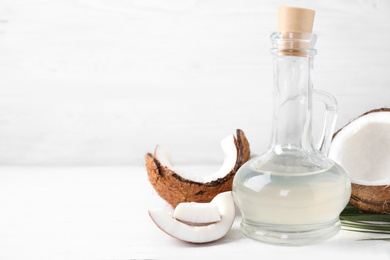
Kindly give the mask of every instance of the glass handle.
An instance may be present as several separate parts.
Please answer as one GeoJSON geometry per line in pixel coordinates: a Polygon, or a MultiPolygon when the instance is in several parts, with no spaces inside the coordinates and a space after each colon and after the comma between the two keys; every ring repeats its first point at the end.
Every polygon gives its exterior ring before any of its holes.
{"type": "Polygon", "coordinates": [[[314,93],[314,98],[319,100],[325,104],[326,111],[324,124],[323,127],[320,138],[318,143],[317,148],[321,153],[327,156],[328,154],[331,142],[335,127],[337,116],[337,102],[335,98],[330,94],[324,91],[314,90],[313,95],[314,93]]]}

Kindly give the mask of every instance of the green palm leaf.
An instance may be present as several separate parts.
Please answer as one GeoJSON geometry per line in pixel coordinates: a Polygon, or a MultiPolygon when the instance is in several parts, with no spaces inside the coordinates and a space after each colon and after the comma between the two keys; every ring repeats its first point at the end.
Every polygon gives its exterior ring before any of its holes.
{"type": "MultiPolygon", "coordinates": [[[[356,208],[352,206],[347,206],[340,215],[340,219],[342,224],[343,230],[358,232],[376,234],[390,234],[390,214],[378,214],[362,213],[356,208]]],[[[378,240],[389,241],[390,237],[386,238],[378,238],[362,239],[365,240],[378,240]]]]}

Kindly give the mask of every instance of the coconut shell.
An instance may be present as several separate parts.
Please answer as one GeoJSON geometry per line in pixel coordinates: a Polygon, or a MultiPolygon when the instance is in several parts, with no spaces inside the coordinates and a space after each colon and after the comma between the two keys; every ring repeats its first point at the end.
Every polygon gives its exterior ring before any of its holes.
{"type": "Polygon", "coordinates": [[[146,167],[149,181],[160,197],[170,204],[174,209],[179,203],[186,202],[208,203],[217,195],[223,192],[232,190],[232,186],[233,178],[238,169],[250,158],[250,150],[248,142],[243,131],[238,128],[234,140],[237,150],[237,159],[233,169],[223,177],[207,183],[196,182],[191,180],[186,179],[161,164],[154,154],[147,153],[145,157],[146,167]]]}
{"type": "Polygon", "coordinates": [[[371,213],[385,213],[390,214],[390,187],[385,185],[381,186],[369,186],[352,183],[352,190],[351,194],[350,203],[361,211],[371,213]]]}
{"type": "MultiPolygon", "coordinates": [[[[352,182],[351,187],[352,188],[350,202],[353,206],[357,207],[360,211],[370,213],[390,213],[390,187],[386,185],[378,186],[369,186],[357,184],[352,182]]],[[[333,138],[345,127],[358,118],[366,115],[371,113],[382,112],[390,112],[390,108],[380,108],[378,109],[374,109],[363,114],[358,117],[337,131],[333,136],[333,138]]],[[[389,174],[390,177],[390,171],[389,174]]]]}

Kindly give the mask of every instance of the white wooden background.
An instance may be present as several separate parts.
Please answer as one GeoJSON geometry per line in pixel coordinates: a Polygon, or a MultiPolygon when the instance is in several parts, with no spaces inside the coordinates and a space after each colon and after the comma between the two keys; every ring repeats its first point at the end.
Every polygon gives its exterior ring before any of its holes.
{"type": "MultiPolygon", "coordinates": [[[[261,153],[268,145],[271,128],[272,100],[272,63],[269,36],[276,28],[277,5],[289,5],[311,8],[317,11],[314,29],[318,36],[318,54],[315,59],[315,87],[333,93],[339,101],[338,127],[367,110],[390,105],[390,2],[386,0],[331,0],[327,1],[233,0],[57,0],[50,1],[28,0],[1,0],[0,5],[0,165],[143,165],[143,155],[159,143],[172,150],[174,161],[179,164],[217,164],[223,160],[218,141],[238,128],[244,129],[255,153],[261,153]]],[[[321,120],[317,119],[315,125],[318,130],[321,120]]]]}

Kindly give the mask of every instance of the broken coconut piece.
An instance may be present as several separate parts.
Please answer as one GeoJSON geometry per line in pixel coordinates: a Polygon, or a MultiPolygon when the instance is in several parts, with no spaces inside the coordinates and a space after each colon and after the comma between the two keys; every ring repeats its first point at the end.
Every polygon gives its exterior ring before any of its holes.
{"type": "Polygon", "coordinates": [[[235,136],[231,135],[222,140],[221,144],[225,157],[223,164],[217,172],[205,177],[201,177],[198,175],[178,168],[174,166],[169,157],[168,151],[161,148],[157,147],[154,154],[148,153],[145,157],[146,167],[148,175],[148,179],[160,197],[169,203],[174,209],[179,203],[186,202],[193,202],[206,203],[211,201],[218,193],[232,190],[232,186],[233,178],[238,169],[250,158],[250,150],[248,142],[243,131],[238,129],[235,136]]]}
{"type": "Polygon", "coordinates": [[[194,223],[190,225],[182,222],[176,219],[168,212],[162,209],[149,210],[149,215],[157,226],[167,234],[183,241],[194,243],[205,243],[217,240],[221,238],[227,234],[233,224],[235,217],[235,206],[231,192],[224,192],[216,196],[210,203],[216,205],[221,218],[219,222],[206,225],[200,222],[198,226],[194,223]]]}
{"type": "Polygon", "coordinates": [[[360,116],[336,132],[333,138],[329,153],[329,157],[341,165],[349,173],[352,184],[352,191],[350,203],[364,212],[379,213],[390,213],[390,120],[390,109],[386,108],[382,108],[370,111],[360,116]]]}
{"type": "Polygon", "coordinates": [[[204,203],[188,202],[178,204],[174,211],[173,217],[178,220],[187,223],[199,223],[204,224],[217,222],[221,220],[221,217],[217,205],[214,203],[204,203]]]}

